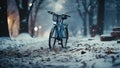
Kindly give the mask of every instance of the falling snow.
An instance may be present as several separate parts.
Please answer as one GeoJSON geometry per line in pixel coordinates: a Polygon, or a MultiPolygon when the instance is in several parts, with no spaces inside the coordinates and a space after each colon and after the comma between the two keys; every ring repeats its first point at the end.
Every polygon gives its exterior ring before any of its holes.
{"type": "MultiPolygon", "coordinates": [[[[9,68],[7,67],[14,68],[120,68],[120,45],[119,40],[105,41],[100,41],[100,36],[95,36],[94,38],[88,37],[82,37],[83,29],[83,23],[78,13],[76,4],[75,0],[47,0],[41,4],[40,10],[38,14],[36,19],[36,23],[34,28],[35,34],[41,33],[41,36],[36,38],[32,38],[29,34],[24,33],[19,35],[19,36],[10,38],[4,37],[0,37],[0,68],[9,68]],[[56,48],[52,50],[49,49],[48,42],[48,37],[53,24],[55,24],[55,22],[52,22],[52,16],[50,16],[47,12],[47,11],[51,11],[61,14],[65,13],[71,16],[71,17],[63,23],[68,24],[69,28],[69,32],[70,36],[67,44],[67,48],[66,49],[62,48],[61,47],[60,45],[56,45],[56,48]]],[[[104,35],[100,35],[103,36],[110,36],[112,29],[114,26],[113,24],[117,23],[116,22],[115,15],[116,12],[114,7],[110,7],[112,8],[112,12],[108,12],[108,7],[105,11],[105,21],[104,19],[105,25],[104,29],[105,27],[104,35]],[[115,18],[115,23],[114,22],[113,18],[114,20],[115,18]],[[110,25],[109,27],[107,26],[110,25]]],[[[9,21],[15,21],[16,23],[14,26],[13,31],[8,30],[12,33],[16,35],[14,36],[18,35],[19,32],[16,30],[20,30],[18,28],[19,22],[15,20],[17,20],[19,20],[17,16],[18,16],[18,13],[14,12],[16,13],[8,17],[8,19],[9,29],[13,26],[10,26],[13,23],[9,23],[9,21]]],[[[12,0],[8,9],[8,10],[15,11],[16,11],[15,3],[12,3],[12,0]]],[[[93,17],[94,20],[97,19],[97,15],[93,17]]],[[[30,3],[27,5],[31,6],[34,4],[30,3]]],[[[20,8],[23,8],[21,4],[19,4],[20,8]]],[[[78,9],[84,9],[82,8],[84,7],[80,8],[78,9]]],[[[21,3],[22,0],[20,0],[21,3]]],[[[0,9],[1,11],[1,6],[0,9]]],[[[87,7],[90,8],[92,7],[87,7]]],[[[22,20],[25,21],[27,20],[22,20]]]]}

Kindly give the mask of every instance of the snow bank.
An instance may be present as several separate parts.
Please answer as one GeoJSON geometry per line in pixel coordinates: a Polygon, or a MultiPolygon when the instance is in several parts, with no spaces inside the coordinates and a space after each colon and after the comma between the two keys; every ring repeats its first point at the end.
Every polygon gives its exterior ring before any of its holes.
{"type": "Polygon", "coordinates": [[[17,35],[19,36],[11,39],[22,40],[29,40],[33,38],[28,34],[26,33],[21,33],[23,34],[17,35]]]}
{"type": "Polygon", "coordinates": [[[40,43],[39,46],[44,46],[46,42],[47,43],[47,41],[46,41],[47,39],[43,37],[33,38],[28,34],[27,33],[23,33],[19,35],[18,37],[15,37],[15,38],[2,37],[0,38],[0,45],[1,46],[0,49],[13,48],[16,47],[19,48],[24,46],[24,47],[27,47],[28,48],[32,47],[34,43],[34,46],[36,46],[35,48],[37,48],[38,45],[35,45],[35,43],[40,43]],[[46,41],[45,43],[42,42],[46,41]],[[44,44],[44,45],[41,44],[44,44]],[[32,45],[32,46],[31,45],[32,45]]]}
{"type": "Polygon", "coordinates": [[[71,37],[69,38],[67,46],[69,46],[70,47],[66,49],[62,49],[60,45],[55,45],[60,47],[53,50],[49,50],[48,43],[48,38],[31,38],[30,35],[26,34],[23,34],[14,39],[4,38],[0,38],[0,54],[1,52],[0,59],[0,65],[3,65],[3,68],[5,65],[3,64],[6,64],[8,66],[12,65],[13,67],[17,67],[19,68],[23,66],[24,67],[28,67],[49,68],[85,68],[119,68],[120,66],[120,48],[119,43],[118,45],[116,41],[112,41],[102,42],[100,41],[98,36],[94,38],[88,37],[87,38],[81,37],[71,37]]]}

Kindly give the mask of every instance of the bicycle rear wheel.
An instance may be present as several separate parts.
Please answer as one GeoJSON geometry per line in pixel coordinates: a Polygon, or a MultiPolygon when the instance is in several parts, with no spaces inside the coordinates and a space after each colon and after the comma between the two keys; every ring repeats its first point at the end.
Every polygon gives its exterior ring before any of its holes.
{"type": "Polygon", "coordinates": [[[68,29],[66,28],[64,28],[63,35],[63,37],[61,41],[63,49],[64,47],[65,49],[67,44],[68,38],[68,29]]]}
{"type": "Polygon", "coordinates": [[[49,48],[51,49],[55,47],[56,39],[56,35],[57,37],[56,32],[56,30],[55,25],[51,30],[49,37],[49,48]]]}

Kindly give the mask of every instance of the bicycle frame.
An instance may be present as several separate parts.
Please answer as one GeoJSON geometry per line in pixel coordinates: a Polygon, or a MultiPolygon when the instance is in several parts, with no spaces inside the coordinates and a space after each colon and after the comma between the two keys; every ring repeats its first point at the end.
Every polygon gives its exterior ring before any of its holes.
{"type": "MultiPolygon", "coordinates": [[[[60,40],[61,40],[63,36],[62,33],[64,29],[63,21],[57,21],[55,25],[57,26],[54,26],[58,29],[56,29],[57,35],[57,39],[60,40]]],[[[58,18],[57,17],[57,19],[58,19],[58,18]]]]}
{"type": "Polygon", "coordinates": [[[66,18],[71,16],[69,16],[64,14],[60,15],[57,14],[53,12],[48,11],[48,13],[53,14],[53,21],[57,22],[55,23],[57,24],[54,24],[57,29],[56,28],[57,35],[56,33],[57,37],[57,40],[61,40],[63,38],[63,34],[61,33],[65,30],[63,29],[68,27],[64,24],[63,25],[63,20],[68,19],[66,18]]]}
{"type": "Polygon", "coordinates": [[[68,29],[66,24],[63,24],[63,22],[66,18],[67,20],[67,17],[71,17],[69,16],[64,14],[60,15],[57,14],[53,12],[49,11],[47,12],[53,15],[53,21],[57,23],[53,25],[55,26],[51,29],[49,37],[49,46],[50,50],[52,47],[55,48],[56,42],[57,39],[58,41],[58,45],[59,43],[62,47],[63,49],[65,47],[66,48],[68,37],[68,29]]]}

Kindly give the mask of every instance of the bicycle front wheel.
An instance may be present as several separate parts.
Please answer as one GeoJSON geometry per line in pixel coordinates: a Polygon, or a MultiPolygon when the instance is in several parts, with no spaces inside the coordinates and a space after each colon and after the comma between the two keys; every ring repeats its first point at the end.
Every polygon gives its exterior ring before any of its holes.
{"type": "Polygon", "coordinates": [[[56,39],[56,30],[54,26],[51,30],[49,37],[49,47],[50,49],[55,47],[56,39]]]}

